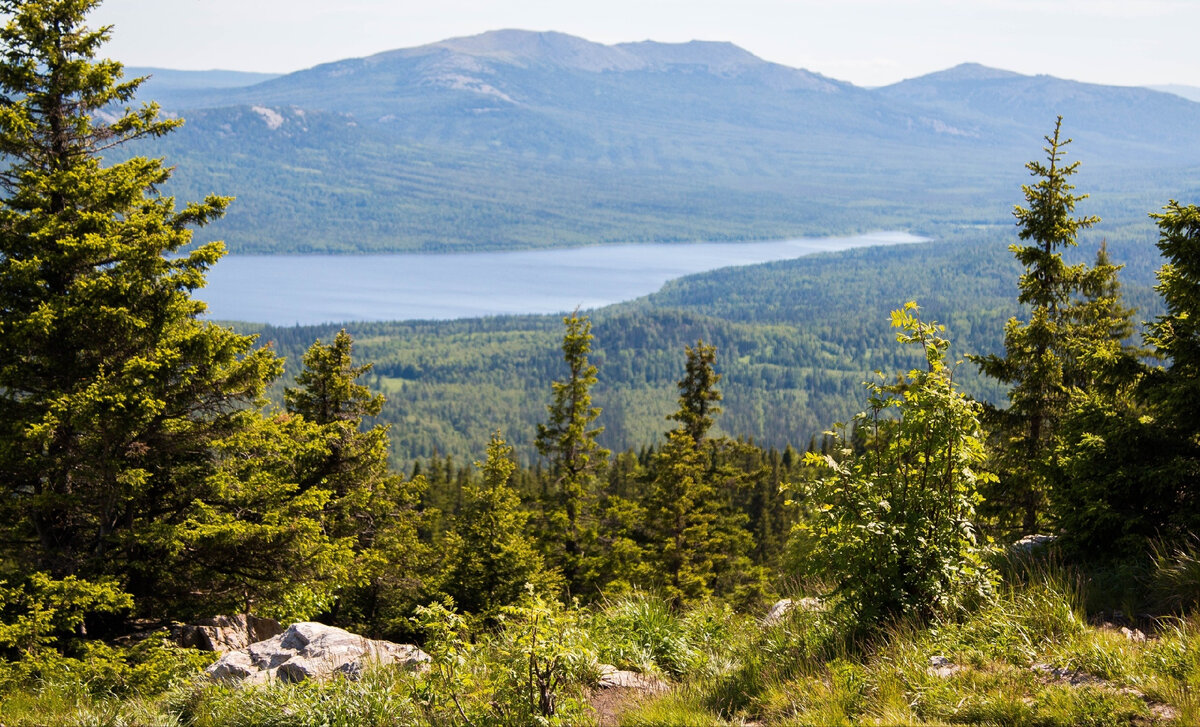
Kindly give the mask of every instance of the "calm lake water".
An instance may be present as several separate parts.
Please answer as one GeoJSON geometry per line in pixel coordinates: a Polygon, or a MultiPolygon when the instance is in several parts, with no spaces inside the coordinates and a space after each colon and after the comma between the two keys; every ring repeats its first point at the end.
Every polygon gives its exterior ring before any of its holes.
{"type": "Polygon", "coordinates": [[[532,251],[435,254],[225,256],[208,274],[208,285],[196,295],[208,303],[211,318],[287,325],[335,322],[422,319],[447,319],[507,314],[554,313],[593,308],[639,297],[656,291],[668,280],[713,269],[794,258],[817,252],[836,251],[856,247],[914,243],[924,239],[904,233],[884,232],[851,237],[798,239],[744,243],[637,244],[532,251]]]}

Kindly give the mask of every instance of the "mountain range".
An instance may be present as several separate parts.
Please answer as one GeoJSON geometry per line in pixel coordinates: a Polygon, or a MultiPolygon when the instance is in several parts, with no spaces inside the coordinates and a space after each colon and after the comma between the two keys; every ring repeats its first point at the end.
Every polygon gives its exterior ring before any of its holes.
{"type": "Polygon", "coordinates": [[[950,227],[1007,225],[1030,159],[1041,156],[1042,137],[1062,114],[1072,159],[1083,159],[1080,187],[1094,193],[1094,211],[1120,224],[1141,225],[1146,212],[1169,198],[1200,194],[1200,104],[1172,93],[1025,75],[969,64],[881,88],[866,89],[818,74],[765,61],[734,45],[720,42],[599,44],[564,34],[505,30],[321,65],[286,75],[128,69],[151,77],[141,94],[189,121],[181,131],[136,152],[164,155],[179,168],[170,190],[187,199],[218,192],[239,197],[228,217],[205,232],[241,252],[276,252],[500,249],[650,240],[745,239],[897,228],[935,234],[950,227]]]}

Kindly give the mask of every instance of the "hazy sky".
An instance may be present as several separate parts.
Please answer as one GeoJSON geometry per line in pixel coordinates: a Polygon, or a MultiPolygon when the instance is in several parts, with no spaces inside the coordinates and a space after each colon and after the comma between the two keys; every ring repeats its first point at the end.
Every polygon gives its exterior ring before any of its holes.
{"type": "Polygon", "coordinates": [[[116,25],[107,55],[129,64],[186,69],[223,69],[288,72],[325,62],[502,28],[561,31],[605,43],[650,39],[675,42],[696,39],[731,41],[768,60],[804,68],[862,85],[881,85],[969,61],[1027,73],[1044,73],[1077,80],[1123,85],[1178,83],[1200,87],[1200,0],[109,0],[94,14],[92,22],[116,25]]]}

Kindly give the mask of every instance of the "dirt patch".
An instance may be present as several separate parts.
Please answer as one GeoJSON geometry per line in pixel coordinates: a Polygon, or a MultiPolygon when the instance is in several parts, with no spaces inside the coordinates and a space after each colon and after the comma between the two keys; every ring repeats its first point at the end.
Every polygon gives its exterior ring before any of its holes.
{"type": "Polygon", "coordinates": [[[598,727],[618,727],[622,714],[636,707],[645,700],[652,699],[657,695],[640,690],[616,688],[599,688],[591,691],[588,697],[588,703],[596,715],[598,727]]]}

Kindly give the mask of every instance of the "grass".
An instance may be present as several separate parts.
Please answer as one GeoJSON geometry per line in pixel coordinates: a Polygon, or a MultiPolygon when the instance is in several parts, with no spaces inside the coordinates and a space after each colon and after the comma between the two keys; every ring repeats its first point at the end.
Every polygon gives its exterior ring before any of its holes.
{"type": "MultiPolygon", "coordinates": [[[[1200,724],[1200,617],[1163,619],[1145,641],[1132,640],[1112,625],[1090,625],[1081,607],[1089,601],[1084,579],[1059,570],[1026,571],[991,602],[962,617],[931,624],[900,623],[882,630],[869,642],[850,642],[829,612],[795,609],[776,625],[765,627],[755,616],[710,603],[680,613],[652,595],[635,593],[577,615],[589,659],[666,678],[673,686],[668,692],[624,701],[616,719],[622,726],[767,724],[774,725],[1093,725],[1200,724]]],[[[517,693],[486,684],[503,669],[501,633],[477,633],[456,682],[384,668],[368,671],[362,679],[238,688],[195,679],[158,694],[118,696],[97,692],[63,674],[0,695],[0,713],[6,726],[43,724],[238,726],[264,727],[442,725],[463,723],[448,691],[454,691],[475,726],[513,724],[519,712],[503,705],[517,693]]],[[[568,723],[586,723],[587,717],[575,711],[568,723]]]]}

